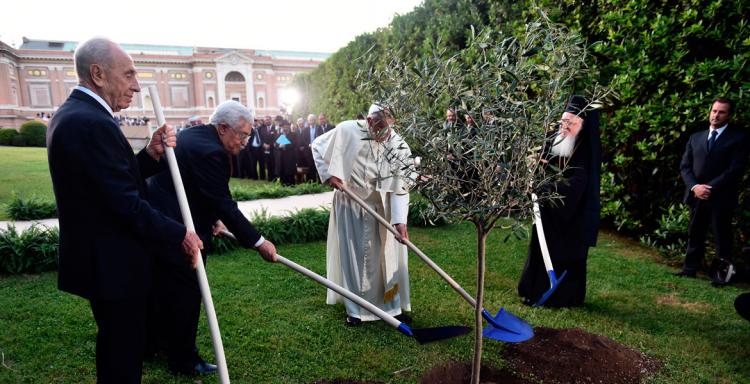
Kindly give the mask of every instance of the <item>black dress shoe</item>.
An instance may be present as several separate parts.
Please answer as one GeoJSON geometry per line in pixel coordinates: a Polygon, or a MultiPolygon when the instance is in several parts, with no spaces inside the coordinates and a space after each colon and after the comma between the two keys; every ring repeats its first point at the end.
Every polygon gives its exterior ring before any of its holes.
{"type": "Polygon", "coordinates": [[[361,325],[362,322],[361,319],[349,316],[347,316],[345,322],[346,325],[348,326],[352,326],[352,327],[361,325]]]}
{"type": "Polygon", "coordinates": [[[212,364],[203,361],[198,363],[197,363],[194,368],[194,374],[196,375],[200,375],[211,374],[215,373],[218,369],[216,365],[212,364]]]}
{"type": "Polygon", "coordinates": [[[750,293],[743,293],[738,296],[734,301],[734,305],[738,314],[750,322],[750,293]]]}
{"type": "Polygon", "coordinates": [[[692,271],[684,271],[684,270],[674,274],[675,276],[680,277],[696,278],[696,272],[692,271]]]}
{"type": "Polygon", "coordinates": [[[180,375],[195,376],[200,375],[211,374],[215,373],[218,369],[216,365],[212,364],[206,362],[201,360],[200,362],[196,363],[194,367],[191,368],[187,367],[179,367],[181,368],[170,367],[170,370],[173,375],[180,375]]]}
{"type": "Polygon", "coordinates": [[[396,319],[403,323],[410,324],[412,323],[412,318],[407,314],[403,313],[394,317],[396,318],[396,319]]]}

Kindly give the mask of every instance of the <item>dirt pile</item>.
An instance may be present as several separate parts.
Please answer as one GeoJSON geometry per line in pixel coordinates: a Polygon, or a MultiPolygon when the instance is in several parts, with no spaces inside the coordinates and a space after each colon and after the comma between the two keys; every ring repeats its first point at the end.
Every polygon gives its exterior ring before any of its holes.
{"type": "Polygon", "coordinates": [[[524,343],[510,344],[504,349],[503,356],[513,368],[516,373],[528,378],[534,378],[545,382],[574,383],[596,383],[619,384],[640,383],[642,379],[660,368],[661,364],[638,351],[625,346],[603,336],[592,334],[578,328],[566,329],[536,328],[534,338],[524,343]]]}
{"type": "MultiPolygon", "coordinates": [[[[568,329],[540,328],[535,328],[535,336],[531,340],[517,344],[508,344],[503,351],[503,356],[510,366],[502,369],[483,366],[481,373],[481,383],[527,384],[536,383],[595,383],[618,384],[637,384],[660,368],[661,363],[646,356],[642,353],[602,336],[592,334],[578,328],[568,329]]],[[[471,364],[454,362],[435,367],[422,376],[420,383],[425,384],[458,384],[469,383],[471,378],[471,364]]],[[[346,384],[362,382],[339,380],[317,382],[321,384],[346,384]]]]}

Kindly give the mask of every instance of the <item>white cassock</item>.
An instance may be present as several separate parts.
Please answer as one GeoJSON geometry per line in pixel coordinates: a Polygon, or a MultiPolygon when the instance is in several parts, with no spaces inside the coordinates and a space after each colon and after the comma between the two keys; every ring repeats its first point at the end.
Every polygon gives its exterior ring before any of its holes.
{"type": "MultiPolygon", "coordinates": [[[[407,251],[406,246],[395,240],[394,236],[356,202],[352,200],[343,192],[337,190],[334,194],[327,239],[327,278],[354,293],[393,316],[399,315],[402,311],[411,311],[410,302],[407,251]]],[[[403,166],[412,162],[410,149],[399,135],[392,131],[389,139],[382,143],[369,139],[366,120],[341,122],[337,127],[317,138],[312,145],[313,155],[320,179],[325,181],[334,175],[344,181],[349,188],[373,209],[392,224],[406,224],[409,204],[408,181],[403,166]]],[[[380,320],[377,316],[331,290],[327,292],[327,305],[343,301],[348,315],[365,321],[380,320]]]]}

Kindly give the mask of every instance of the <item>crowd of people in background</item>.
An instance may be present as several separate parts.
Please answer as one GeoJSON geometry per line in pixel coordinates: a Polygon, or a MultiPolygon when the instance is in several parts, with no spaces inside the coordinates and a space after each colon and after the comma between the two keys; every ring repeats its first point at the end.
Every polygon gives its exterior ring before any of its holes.
{"type": "Polygon", "coordinates": [[[279,115],[273,117],[269,115],[255,119],[252,130],[244,149],[233,159],[232,177],[258,180],[279,181],[284,185],[291,185],[306,182],[320,182],[315,167],[311,149],[312,142],[321,135],[335,128],[328,120],[324,112],[317,115],[309,114],[306,119],[300,118],[293,122],[279,115]]]}
{"type": "Polygon", "coordinates": [[[118,115],[114,115],[114,119],[115,119],[119,126],[148,126],[149,118],[144,116],[140,117],[131,117],[118,115]]]}

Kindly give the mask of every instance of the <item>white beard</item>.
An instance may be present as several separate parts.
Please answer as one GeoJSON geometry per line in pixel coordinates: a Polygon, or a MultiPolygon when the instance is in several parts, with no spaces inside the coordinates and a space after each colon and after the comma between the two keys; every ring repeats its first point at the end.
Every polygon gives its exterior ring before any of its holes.
{"type": "Polygon", "coordinates": [[[551,154],[560,157],[564,157],[568,158],[572,155],[575,148],[575,142],[576,136],[569,136],[561,137],[563,136],[558,136],[550,150],[551,154]]]}

